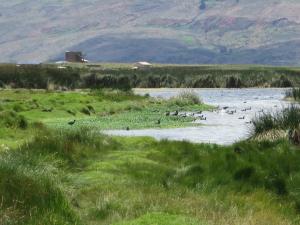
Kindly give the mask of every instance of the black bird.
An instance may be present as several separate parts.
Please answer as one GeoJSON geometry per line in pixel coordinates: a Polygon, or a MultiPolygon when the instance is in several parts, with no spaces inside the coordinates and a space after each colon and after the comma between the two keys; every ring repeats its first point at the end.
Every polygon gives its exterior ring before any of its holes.
{"type": "Polygon", "coordinates": [[[75,124],[76,120],[74,120],[67,123],[72,126],[73,125],[75,124]]]}
{"type": "Polygon", "coordinates": [[[159,119],[157,122],[158,126],[159,125],[161,124],[161,120],[159,119]]]}
{"type": "Polygon", "coordinates": [[[179,113],[177,109],[174,114],[174,116],[178,116],[179,113]]]}

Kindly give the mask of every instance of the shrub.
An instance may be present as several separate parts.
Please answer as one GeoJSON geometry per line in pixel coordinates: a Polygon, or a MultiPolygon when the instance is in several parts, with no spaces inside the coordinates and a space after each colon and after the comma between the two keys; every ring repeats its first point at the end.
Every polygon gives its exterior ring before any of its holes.
{"type": "Polygon", "coordinates": [[[271,190],[275,192],[276,194],[280,195],[284,195],[288,194],[287,186],[285,180],[283,178],[276,176],[277,177],[270,176],[272,177],[267,178],[265,186],[266,186],[266,188],[271,190]]]}
{"type": "Polygon", "coordinates": [[[34,140],[29,144],[26,147],[27,150],[37,153],[48,154],[54,154],[60,157],[65,160],[69,163],[77,165],[81,162],[88,156],[100,151],[104,151],[105,143],[113,145],[111,139],[100,135],[96,132],[88,131],[90,130],[83,128],[79,128],[81,129],[59,131],[59,132],[51,130],[41,130],[39,134],[35,136],[34,140]]]}
{"type": "Polygon", "coordinates": [[[235,180],[241,180],[245,181],[251,178],[251,176],[255,173],[255,169],[251,166],[247,166],[249,167],[245,167],[240,169],[235,172],[234,177],[235,180]]]}
{"type": "Polygon", "coordinates": [[[172,104],[179,106],[194,105],[198,104],[202,104],[202,101],[200,97],[195,92],[191,91],[183,91],[178,95],[174,97],[173,97],[168,101],[172,104]]]}
{"type": "Polygon", "coordinates": [[[231,77],[227,78],[226,83],[226,88],[241,88],[242,86],[242,84],[241,79],[233,76],[229,76],[231,77]]]}
{"type": "Polygon", "coordinates": [[[69,109],[67,110],[66,111],[66,112],[74,116],[76,115],[76,111],[74,110],[69,109]]]}
{"type": "Polygon", "coordinates": [[[87,105],[87,108],[90,112],[95,113],[95,110],[93,106],[91,105],[87,105]]]}
{"type": "Polygon", "coordinates": [[[275,82],[272,82],[271,86],[273,87],[284,88],[293,87],[293,85],[291,81],[285,76],[282,75],[279,79],[274,81],[275,82]]]}
{"type": "Polygon", "coordinates": [[[28,123],[25,117],[24,116],[20,116],[19,119],[19,128],[23,129],[27,129],[28,127],[28,123]]]}
{"type": "Polygon", "coordinates": [[[26,154],[22,150],[16,150],[5,153],[1,153],[0,162],[0,195],[1,201],[0,222],[7,221],[16,221],[16,224],[53,224],[48,222],[55,217],[59,225],[68,224],[76,224],[77,222],[76,216],[72,210],[63,192],[60,187],[59,179],[53,174],[57,173],[54,164],[47,163],[36,155],[30,153],[26,154]],[[10,209],[1,213],[3,208],[6,209],[10,209]],[[17,220],[22,217],[22,220],[17,220]]]}
{"type": "Polygon", "coordinates": [[[13,110],[16,112],[20,112],[25,111],[25,108],[20,104],[14,104],[13,106],[13,110]]]}
{"type": "Polygon", "coordinates": [[[83,107],[81,110],[82,113],[86,115],[91,115],[91,114],[90,110],[86,107],[83,107]]]}
{"type": "Polygon", "coordinates": [[[0,127],[2,124],[2,126],[10,128],[18,128],[25,129],[28,127],[28,123],[25,117],[21,115],[19,115],[14,111],[4,111],[0,112],[0,127]]]}
{"type": "Polygon", "coordinates": [[[286,93],[286,97],[293,98],[295,100],[299,101],[300,99],[300,88],[293,88],[292,90],[288,90],[286,93]]]}
{"type": "Polygon", "coordinates": [[[269,131],[274,129],[291,130],[298,128],[300,124],[300,108],[294,105],[293,105],[288,108],[283,110],[280,112],[274,114],[270,113],[266,113],[258,117],[253,119],[254,130],[254,134],[260,134],[264,132],[269,131]]]}
{"type": "Polygon", "coordinates": [[[193,83],[193,88],[218,88],[219,86],[219,85],[216,80],[213,76],[210,75],[203,78],[200,78],[196,79],[193,83]]]}

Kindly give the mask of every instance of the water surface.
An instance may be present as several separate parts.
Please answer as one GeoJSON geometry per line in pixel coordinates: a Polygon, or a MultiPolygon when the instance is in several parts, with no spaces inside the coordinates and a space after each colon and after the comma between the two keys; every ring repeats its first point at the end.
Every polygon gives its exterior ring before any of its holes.
{"type": "MultiPolygon", "coordinates": [[[[252,127],[250,122],[252,118],[264,112],[275,112],[283,108],[287,107],[289,103],[283,100],[286,90],[287,89],[193,89],[202,99],[206,103],[217,107],[220,109],[213,112],[203,112],[202,115],[206,120],[197,119],[194,123],[200,123],[204,126],[170,129],[154,129],[132,130],[128,131],[120,130],[108,131],[105,133],[120,136],[150,136],[159,140],[163,139],[176,140],[186,140],[198,143],[213,143],[226,145],[231,144],[237,141],[245,139],[249,137],[252,127]]],[[[135,93],[143,95],[148,94],[153,97],[162,98],[169,98],[177,95],[185,89],[135,89],[135,93]]],[[[199,118],[201,115],[195,114],[195,118],[199,118]]]]}

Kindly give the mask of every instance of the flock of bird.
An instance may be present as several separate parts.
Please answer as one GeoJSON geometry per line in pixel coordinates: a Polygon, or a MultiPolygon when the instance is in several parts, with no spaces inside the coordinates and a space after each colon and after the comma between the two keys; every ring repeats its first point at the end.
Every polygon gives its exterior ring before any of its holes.
{"type": "MultiPolygon", "coordinates": [[[[202,111],[187,113],[189,112],[179,112],[179,110],[177,110],[173,112],[167,111],[165,114],[166,117],[171,117],[169,116],[185,118],[189,117],[193,117],[194,119],[194,121],[201,120],[201,121],[205,121],[208,119],[207,118],[203,113],[202,111]]],[[[229,115],[233,115],[238,113],[237,109],[232,110],[232,108],[230,111],[230,107],[226,106],[221,108],[218,107],[217,109],[213,110],[218,113],[225,113],[229,115]]],[[[252,107],[249,107],[241,109],[241,112],[245,112],[253,110],[252,109],[252,107]]],[[[73,120],[68,122],[68,125],[73,126],[76,122],[76,120],[73,120]]],[[[237,118],[240,120],[245,120],[246,118],[246,116],[244,115],[237,118]]],[[[160,125],[161,123],[161,119],[158,119],[155,123],[155,124],[160,125]]],[[[46,112],[50,112],[54,109],[50,108],[52,109],[46,109],[42,111],[46,112]]],[[[247,124],[252,124],[252,120],[245,122],[247,124]]],[[[264,110],[262,109],[257,112],[259,113],[264,113],[264,110]]],[[[126,127],[126,130],[128,131],[131,129],[128,127],[126,127]]],[[[279,106],[275,105],[274,107],[276,108],[279,106]]],[[[246,103],[248,102],[243,102],[246,103]]]]}

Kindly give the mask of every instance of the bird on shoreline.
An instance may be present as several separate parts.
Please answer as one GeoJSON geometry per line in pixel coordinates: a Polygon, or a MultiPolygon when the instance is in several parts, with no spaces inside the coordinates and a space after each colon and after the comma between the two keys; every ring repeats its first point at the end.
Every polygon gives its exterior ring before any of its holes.
{"type": "Polygon", "coordinates": [[[74,120],[67,123],[72,126],[73,125],[75,124],[76,120],[74,120]]]}

